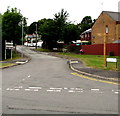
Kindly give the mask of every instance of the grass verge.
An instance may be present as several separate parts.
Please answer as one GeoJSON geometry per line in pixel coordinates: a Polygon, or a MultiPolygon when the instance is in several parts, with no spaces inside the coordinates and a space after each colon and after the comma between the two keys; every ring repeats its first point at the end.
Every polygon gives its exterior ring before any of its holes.
{"type": "Polygon", "coordinates": [[[16,64],[14,63],[2,63],[0,66],[0,68],[9,67],[10,66],[14,66],[16,64]]]}
{"type": "Polygon", "coordinates": [[[21,58],[21,54],[17,52],[13,51],[12,58],[11,60],[10,58],[5,60],[4,59],[5,63],[4,62],[0,62],[0,68],[1,68],[12,66],[16,64],[14,63],[9,63],[9,61],[16,60],[16,59],[20,59],[21,58]],[[8,60],[8,64],[7,62],[8,60]]]}
{"type": "Polygon", "coordinates": [[[120,71],[120,66],[119,68],[120,63],[120,56],[106,56],[108,57],[115,58],[119,59],[118,63],[117,64],[117,69],[116,67],[116,63],[107,63],[107,67],[104,66],[104,59],[102,55],[83,55],[71,53],[58,53],[58,55],[60,55],[74,58],[81,59],[79,60],[83,61],[84,64],[89,67],[101,69],[108,70],[120,71]]]}

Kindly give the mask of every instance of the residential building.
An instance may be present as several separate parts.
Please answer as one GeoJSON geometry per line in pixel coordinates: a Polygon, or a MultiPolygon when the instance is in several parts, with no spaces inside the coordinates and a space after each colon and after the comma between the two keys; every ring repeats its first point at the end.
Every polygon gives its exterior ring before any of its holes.
{"type": "Polygon", "coordinates": [[[109,43],[119,43],[120,41],[120,12],[113,12],[107,11],[103,11],[98,18],[95,23],[92,27],[92,35],[91,33],[92,39],[92,44],[103,44],[104,42],[104,36],[106,36],[106,41],[107,45],[109,43]],[[108,34],[105,34],[106,33],[108,34]]]}
{"type": "Polygon", "coordinates": [[[25,40],[24,45],[29,46],[36,46],[36,38],[37,40],[37,46],[41,46],[42,42],[43,43],[41,39],[41,36],[34,34],[28,34],[25,36],[25,40]]]}
{"type": "Polygon", "coordinates": [[[81,32],[80,38],[81,36],[81,41],[84,41],[82,42],[86,41],[91,42],[91,28],[87,30],[82,33],[81,32]]]}

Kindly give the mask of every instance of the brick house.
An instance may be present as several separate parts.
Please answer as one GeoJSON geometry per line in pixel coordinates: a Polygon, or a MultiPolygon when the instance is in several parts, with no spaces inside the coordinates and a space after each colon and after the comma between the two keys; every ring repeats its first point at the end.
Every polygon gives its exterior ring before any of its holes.
{"type": "Polygon", "coordinates": [[[82,35],[80,35],[81,41],[87,41],[91,42],[91,29],[89,29],[87,30],[80,34],[82,35]]]}
{"type": "Polygon", "coordinates": [[[107,35],[106,42],[107,44],[112,43],[118,42],[119,44],[120,40],[120,12],[113,12],[107,11],[103,11],[98,18],[95,23],[92,27],[92,32],[91,37],[92,35],[92,41],[91,39],[92,44],[103,44],[104,40],[103,37],[104,39],[104,34],[106,31],[107,29],[108,33],[107,35]]]}

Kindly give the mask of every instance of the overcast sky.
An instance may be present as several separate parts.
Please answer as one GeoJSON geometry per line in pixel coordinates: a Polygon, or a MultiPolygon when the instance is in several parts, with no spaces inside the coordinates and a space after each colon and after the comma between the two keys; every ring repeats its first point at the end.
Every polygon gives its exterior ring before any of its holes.
{"type": "Polygon", "coordinates": [[[8,6],[11,8],[17,7],[17,9],[20,9],[23,16],[29,19],[27,21],[29,26],[32,22],[37,21],[44,18],[53,18],[55,13],[56,13],[60,12],[62,8],[69,13],[69,15],[68,20],[76,23],[80,23],[82,19],[86,16],[91,16],[93,20],[94,19],[98,18],[98,17],[102,11],[102,10],[107,11],[111,11],[118,12],[118,3],[120,0],[0,0],[0,11],[2,14],[6,11],[8,6]]]}

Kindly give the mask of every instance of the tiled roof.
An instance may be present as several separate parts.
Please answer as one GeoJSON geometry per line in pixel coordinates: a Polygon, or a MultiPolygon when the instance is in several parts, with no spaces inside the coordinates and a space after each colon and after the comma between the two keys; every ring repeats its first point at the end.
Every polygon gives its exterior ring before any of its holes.
{"type": "Polygon", "coordinates": [[[116,21],[120,21],[120,12],[115,12],[107,11],[103,11],[103,13],[105,13],[109,15],[112,19],[116,21]]]}

